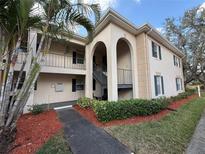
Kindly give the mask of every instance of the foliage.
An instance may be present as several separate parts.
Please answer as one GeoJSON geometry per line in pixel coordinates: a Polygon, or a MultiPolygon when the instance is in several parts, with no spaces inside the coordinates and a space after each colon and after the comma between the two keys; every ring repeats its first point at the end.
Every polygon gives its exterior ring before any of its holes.
{"type": "Polygon", "coordinates": [[[71,152],[67,142],[64,137],[63,132],[60,132],[58,133],[48,140],[37,152],[37,154],[72,154],[72,152],[71,152]]]}
{"type": "Polygon", "coordinates": [[[84,27],[88,33],[88,38],[92,38],[92,35],[95,23],[100,17],[99,4],[86,4],[79,0],[76,1],[64,0],[1,0],[0,5],[0,66],[2,66],[2,62],[4,58],[3,71],[1,69],[0,84],[0,141],[3,136],[10,136],[11,132],[15,130],[17,120],[22,113],[23,109],[27,102],[29,97],[33,90],[38,77],[40,73],[43,61],[50,48],[53,37],[67,37],[68,39],[74,35],[74,29],[78,26],[84,27]],[[15,66],[17,61],[18,56],[22,51],[21,47],[24,43],[24,41],[28,41],[26,45],[25,54],[23,61],[18,74],[16,83],[13,82],[15,66]],[[32,48],[33,38],[28,37],[28,35],[34,28],[36,28],[41,32],[36,35],[40,36],[37,48],[35,52],[37,54],[32,54],[34,49],[32,48]],[[25,79],[23,73],[28,63],[28,68],[25,79]],[[21,89],[18,89],[20,81],[24,81],[21,89]],[[28,60],[28,55],[31,55],[31,61],[28,60]],[[41,7],[34,7],[37,3],[41,7]],[[93,22],[92,17],[95,17],[96,21],[93,22]],[[35,12],[39,15],[39,16],[34,15],[35,12]],[[41,52],[45,52],[42,55],[41,52]]]}
{"type": "Polygon", "coordinates": [[[94,101],[93,105],[93,109],[95,112],[97,116],[100,121],[105,122],[117,119],[125,119],[133,116],[140,115],[149,115],[157,113],[163,109],[167,107],[168,103],[167,103],[166,99],[147,100],[139,99],[134,99],[130,100],[124,100],[115,102],[101,101],[94,101]]]}
{"type": "Polygon", "coordinates": [[[176,101],[187,98],[189,96],[194,94],[195,92],[195,90],[190,89],[185,92],[181,93],[176,96],[172,96],[169,98],[167,98],[168,102],[170,102],[170,103],[174,101],[176,101]]]}
{"type": "Polygon", "coordinates": [[[87,108],[92,106],[92,100],[91,99],[86,97],[81,97],[83,98],[79,98],[77,102],[78,105],[83,108],[87,108]]]}
{"type": "Polygon", "coordinates": [[[133,125],[129,125],[117,126],[106,128],[107,131],[121,142],[126,144],[134,153],[143,154],[155,153],[160,154],[164,153],[169,154],[179,154],[184,153],[189,143],[199,119],[204,110],[205,106],[205,98],[199,98],[194,100],[193,100],[183,106],[175,112],[170,113],[159,121],[151,122],[146,122],[138,124],[133,125]]]}
{"type": "Polygon", "coordinates": [[[174,101],[186,98],[194,93],[190,92],[183,92],[176,96],[168,98],[163,98],[148,100],[138,99],[124,100],[116,101],[118,102],[113,101],[109,102],[110,101],[99,101],[97,100],[93,101],[93,106],[92,104],[93,109],[97,116],[100,121],[105,122],[117,119],[125,119],[134,116],[139,116],[155,114],[166,108],[167,108],[168,105],[174,101]]]}
{"type": "Polygon", "coordinates": [[[205,84],[205,30],[205,10],[198,7],[194,8],[186,11],[183,16],[178,19],[172,18],[167,18],[165,22],[164,30],[165,30],[164,34],[168,40],[169,40],[185,54],[185,56],[183,60],[183,66],[185,78],[185,84],[189,83],[193,81],[199,81],[203,84],[205,84]]]}
{"type": "Polygon", "coordinates": [[[30,107],[28,110],[29,111],[34,115],[36,115],[42,113],[44,110],[42,105],[35,104],[31,106],[30,107]]]}

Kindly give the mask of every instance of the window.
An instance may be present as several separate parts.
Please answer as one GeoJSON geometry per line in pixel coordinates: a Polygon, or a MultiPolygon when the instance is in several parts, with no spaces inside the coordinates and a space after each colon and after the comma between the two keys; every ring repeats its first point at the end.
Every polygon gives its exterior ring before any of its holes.
{"type": "Polygon", "coordinates": [[[80,54],[76,52],[73,52],[73,64],[84,64],[84,55],[80,54]]]}
{"type": "Polygon", "coordinates": [[[182,81],[182,79],[180,78],[176,78],[176,89],[177,91],[182,90],[183,90],[182,81]]]}
{"type": "Polygon", "coordinates": [[[178,56],[173,55],[174,66],[181,67],[181,62],[180,58],[176,57],[178,56]]]}
{"type": "Polygon", "coordinates": [[[164,85],[163,76],[157,75],[154,76],[155,90],[155,96],[159,96],[164,94],[164,85]]]}
{"type": "Polygon", "coordinates": [[[161,47],[155,43],[153,41],[152,44],[152,56],[156,58],[161,60],[162,59],[161,52],[161,47]]]}
{"type": "Polygon", "coordinates": [[[72,92],[76,92],[78,90],[84,90],[84,80],[80,79],[72,79],[72,92]]]}
{"type": "Polygon", "coordinates": [[[76,80],[76,90],[84,90],[84,81],[80,79],[76,80]]]}

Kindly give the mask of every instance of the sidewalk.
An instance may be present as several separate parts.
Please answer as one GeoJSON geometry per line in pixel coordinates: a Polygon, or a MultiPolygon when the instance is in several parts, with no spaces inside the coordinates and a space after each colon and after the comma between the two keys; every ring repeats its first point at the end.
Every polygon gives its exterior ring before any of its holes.
{"type": "Polygon", "coordinates": [[[59,110],[57,111],[61,121],[63,122],[64,126],[64,131],[66,138],[68,141],[72,151],[75,154],[130,154],[131,152],[127,147],[111,136],[102,129],[95,126],[85,119],[78,113],[73,109],[62,109],[64,110],[59,110]]]}
{"type": "Polygon", "coordinates": [[[205,109],[204,112],[197,126],[191,141],[187,149],[186,154],[205,154],[205,109]]]}

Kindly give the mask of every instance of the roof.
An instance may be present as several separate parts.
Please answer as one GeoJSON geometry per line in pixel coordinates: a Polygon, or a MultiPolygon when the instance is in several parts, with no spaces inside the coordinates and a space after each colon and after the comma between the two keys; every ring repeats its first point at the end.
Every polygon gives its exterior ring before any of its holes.
{"type": "Polygon", "coordinates": [[[98,22],[96,25],[94,35],[95,36],[103,30],[109,23],[113,23],[117,25],[123,29],[136,36],[142,33],[145,33],[163,45],[174,53],[180,57],[184,57],[184,53],[181,51],[176,47],[169,41],[157,31],[154,27],[147,23],[139,27],[135,26],[135,24],[134,24],[125,18],[117,12],[111,8],[109,8],[98,22]]]}

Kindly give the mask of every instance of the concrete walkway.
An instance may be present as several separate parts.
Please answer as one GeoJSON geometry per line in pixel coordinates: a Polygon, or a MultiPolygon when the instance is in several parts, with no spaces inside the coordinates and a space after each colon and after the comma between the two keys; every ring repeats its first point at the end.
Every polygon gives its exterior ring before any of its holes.
{"type": "Polygon", "coordinates": [[[204,112],[197,126],[194,134],[190,143],[186,152],[186,154],[205,154],[205,109],[204,112]]]}
{"type": "Polygon", "coordinates": [[[102,129],[97,127],[96,127],[84,118],[78,113],[73,109],[71,108],[72,109],[67,109],[59,110],[57,111],[59,115],[61,121],[63,122],[64,126],[64,130],[66,138],[68,141],[72,151],[75,154],[130,154],[131,152],[126,146],[122,144],[117,140],[112,137],[102,129]]]}

